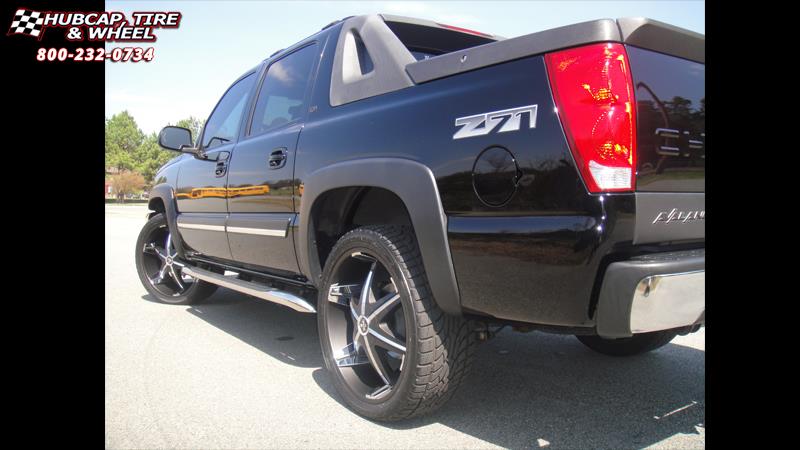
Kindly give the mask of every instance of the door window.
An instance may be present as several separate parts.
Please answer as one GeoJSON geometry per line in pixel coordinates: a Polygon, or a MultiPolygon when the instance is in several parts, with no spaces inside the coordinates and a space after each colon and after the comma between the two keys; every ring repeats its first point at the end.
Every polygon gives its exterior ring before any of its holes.
{"type": "Polygon", "coordinates": [[[271,64],[265,77],[257,100],[250,131],[250,135],[257,135],[284,124],[301,118],[305,107],[304,101],[306,90],[315,58],[318,56],[316,45],[309,45],[271,64]]]}
{"type": "Polygon", "coordinates": [[[255,77],[252,73],[233,85],[224,95],[207,121],[203,133],[202,148],[206,149],[210,149],[223,144],[234,140],[237,135],[241,117],[248,99],[255,77]]]}

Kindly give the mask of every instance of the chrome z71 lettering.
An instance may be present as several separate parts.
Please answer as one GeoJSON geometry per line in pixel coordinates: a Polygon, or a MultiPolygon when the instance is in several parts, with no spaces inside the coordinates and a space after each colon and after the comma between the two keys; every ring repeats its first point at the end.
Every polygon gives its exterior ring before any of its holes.
{"type": "Polygon", "coordinates": [[[470,116],[457,118],[454,125],[463,127],[453,135],[453,139],[458,139],[486,135],[493,131],[506,117],[507,119],[497,132],[499,133],[519,130],[521,126],[521,118],[523,114],[528,113],[529,117],[529,128],[535,128],[537,111],[537,105],[532,105],[491,112],[470,116]]]}

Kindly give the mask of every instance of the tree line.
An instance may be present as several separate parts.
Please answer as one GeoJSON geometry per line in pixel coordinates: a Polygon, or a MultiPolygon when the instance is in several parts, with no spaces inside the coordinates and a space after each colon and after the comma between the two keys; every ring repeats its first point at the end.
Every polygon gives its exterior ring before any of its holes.
{"type": "MultiPolygon", "coordinates": [[[[175,152],[165,150],[158,145],[157,133],[146,134],[141,131],[132,115],[125,110],[105,120],[105,167],[107,178],[111,183],[113,191],[119,200],[123,201],[126,195],[142,192],[152,186],[156,172],[160,166],[176,156],[175,152]]],[[[179,121],[174,125],[190,129],[194,138],[198,136],[205,122],[194,117],[190,117],[179,121]]]]}

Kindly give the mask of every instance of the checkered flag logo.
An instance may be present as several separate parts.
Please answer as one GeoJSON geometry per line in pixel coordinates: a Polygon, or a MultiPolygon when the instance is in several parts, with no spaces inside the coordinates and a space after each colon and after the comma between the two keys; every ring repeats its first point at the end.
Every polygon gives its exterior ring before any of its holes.
{"type": "Polygon", "coordinates": [[[9,30],[8,34],[21,34],[39,37],[43,29],[44,15],[40,12],[23,9],[18,9],[15,14],[14,19],[9,30]]]}

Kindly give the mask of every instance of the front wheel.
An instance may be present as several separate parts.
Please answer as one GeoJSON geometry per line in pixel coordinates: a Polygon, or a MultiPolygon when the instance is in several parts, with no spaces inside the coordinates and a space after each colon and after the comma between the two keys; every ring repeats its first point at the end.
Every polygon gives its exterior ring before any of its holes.
{"type": "Polygon", "coordinates": [[[136,267],[140,280],[148,292],[161,302],[171,304],[190,304],[210,296],[216,290],[217,286],[185,275],[181,272],[186,263],[179,259],[164,215],[159,213],[153,216],[143,227],[137,240],[135,258],[136,267]]]}
{"type": "Polygon", "coordinates": [[[613,356],[631,356],[651,351],[657,349],[666,345],[677,335],[677,331],[671,330],[658,331],[646,333],[636,334],[630,337],[615,339],[606,339],[599,336],[591,335],[576,335],[577,339],[585,345],[593,350],[606,355],[613,356]]]}
{"type": "Polygon", "coordinates": [[[350,407],[358,413],[372,419],[387,421],[405,419],[432,411],[449,399],[463,379],[471,360],[477,340],[471,323],[461,318],[444,314],[433,300],[414,235],[409,228],[397,226],[366,226],[348,232],[336,244],[326,261],[318,303],[318,327],[326,368],[332,375],[336,389],[350,407]]]}

